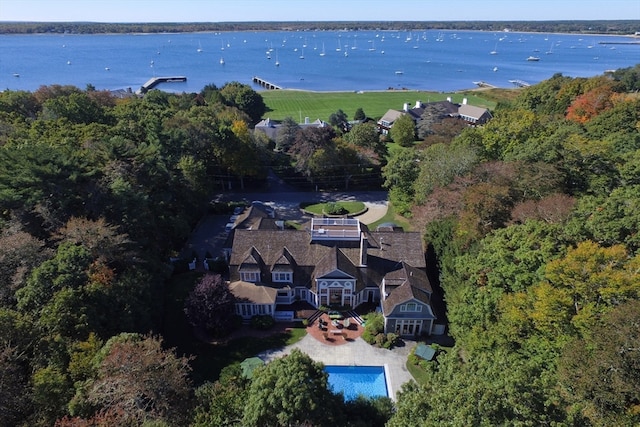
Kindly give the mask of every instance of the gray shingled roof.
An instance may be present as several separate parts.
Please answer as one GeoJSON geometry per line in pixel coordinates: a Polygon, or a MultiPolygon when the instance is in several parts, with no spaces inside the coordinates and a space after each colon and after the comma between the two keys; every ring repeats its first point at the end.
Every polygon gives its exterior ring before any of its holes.
{"type": "Polygon", "coordinates": [[[257,285],[253,283],[241,281],[236,281],[229,284],[229,288],[230,290],[239,302],[243,302],[259,304],[275,304],[277,293],[277,289],[267,286],[257,285]]]}
{"type": "Polygon", "coordinates": [[[430,297],[433,291],[430,283],[426,274],[423,270],[415,268],[405,263],[402,263],[402,268],[389,273],[385,277],[385,283],[389,280],[390,282],[401,283],[398,287],[394,288],[386,299],[382,301],[383,313],[386,317],[391,314],[396,306],[414,299],[424,303],[430,306],[430,297]]]}
{"type": "Polygon", "coordinates": [[[357,278],[357,292],[365,287],[378,286],[386,274],[402,268],[402,261],[418,269],[424,269],[426,265],[420,234],[411,232],[372,232],[364,230],[367,234],[368,244],[367,267],[359,267],[360,259],[360,242],[322,241],[311,242],[309,231],[299,230],[248,230],[238,229],[234,232],[230,263],[230,281],[239,280],[239,266],[246,261],[249,254],[256,254],[250,250],[255,249],[264,265],[262,277],[264,282],[270,279],[270,270],[273,266],[282,262],[283,248],[286,248],[293,262],[294,282],[297,286],[305,286],[312,290],[315,285],[314,278],[321,274],[328,273],[333,266],[357,278]]]}
{"type": "Polygon", "coordinates": [[[458,113],[462,115],[476,119],[476,120],[481,118],[483,114],[487,113],[489,111],[485,108],[465,104],[459,106],[458,113]]]}

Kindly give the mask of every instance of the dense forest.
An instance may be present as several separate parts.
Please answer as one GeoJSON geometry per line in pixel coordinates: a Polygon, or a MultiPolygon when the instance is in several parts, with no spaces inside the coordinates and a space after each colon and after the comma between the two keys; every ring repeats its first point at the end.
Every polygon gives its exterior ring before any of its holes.
{"type": "Polygon", "coordinates": [[[375,30],[462,30],[485,31],[501,31],[506,30],[528,32],[563,33],[631,35],[638,31],[638,20],[611,20],[571,21],[405,21],[344,21],[322,22],[228,22],[208,23],[204,22],[192,23],[111,23],[77,22],[0,22],[0,34],[72,33],[79,34],[120,33],[160,33],[242,31],[312,31],[375,30]]]}
{"type": "Polygon", "coordinates": [[[640,65],[607,77],[569,78],[558,75],[522,91],[513,101],[499,104],[487,126],[466,130],[451,140],[439,140],[428,134],[420,146],[395,153],[384,170],[393,202],[424,227],[432,261],[437,263],[446,301],[450,333],[457,343],[451,350],[440,355],[436,364],[429,365],[429,375],[423,386],[410,385],[403,391],[390,426],[444,425],[528,425],[631,426],[640,423],[640,184],[640,65]]]}
{"type": "Polygon", "coordinates": [[[638,425],[640,414],[640,65],[595,78],[571,78],[557,75],[500,103],[487,126],[462,129],[436,110],[428,111],[417,131],[422,141],[388,152],[367,123],[346,130],[340,109],[333,118],[334,127],[300,131],[292,122],[275,142],[250,129],[266,111],[262,97],[245,84],[209,85],[196,94],[168,94],[153,89],[141,98],[116,99],[107,92],[64,86],[45,86],[33,92],[3,91],[0,100],[0,425],[35,426],[314,425],[318,426],[527,425],[583,426],[638,425]],[[172,274],[168,259],[175,256],[225,178],[252,187],[263,181],[268,167],[288,162],[288,172],[311,182],[331,184],[329,178],[354,165],[382,175],[394,207],[424,233],[429,264],[436,266],[446,301],[449,331],[456,344],[427,366],[428,382],[406,385],[395,406],[387,399],[346,402],[326,390],[326,377],[314,362],[301,353],[267,365],[254,380],[243,378],[233,366],[205,382],[193,379],[193,355],[177,353],[163,343],[167,281],[172,274]]]}

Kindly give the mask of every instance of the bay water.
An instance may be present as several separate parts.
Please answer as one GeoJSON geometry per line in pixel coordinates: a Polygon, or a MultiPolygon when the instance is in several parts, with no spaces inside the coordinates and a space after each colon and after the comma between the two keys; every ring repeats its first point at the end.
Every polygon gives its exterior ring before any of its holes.
{"type": "Polygon", "coordinates": [[[35,90],[42,85],[74,85],[83,89],[89,84],[98,89],[114,90],[130,88],[134,91],[152,77],[186,76],[187,82],[162,84],[159,89],[180,92],[197,92],[210,83],[219,86],[232,81],[253,85],[256,90],[263,90],[251,80],[257,76],[282,88],[319,91],[362,91],[400,89],[448,92],[475,87],[478,81],[499,87],[513,87],[513,80],[535,84],[558,73],[572,77],[589,77],[640,63],[640,45],[630,43],[638,40],[629,37],[540,33],[419,30],[415,31],[288,31],[160,34],[107,34],[82,35],[70,34],[0,35],[0,90],[35,90]]]}

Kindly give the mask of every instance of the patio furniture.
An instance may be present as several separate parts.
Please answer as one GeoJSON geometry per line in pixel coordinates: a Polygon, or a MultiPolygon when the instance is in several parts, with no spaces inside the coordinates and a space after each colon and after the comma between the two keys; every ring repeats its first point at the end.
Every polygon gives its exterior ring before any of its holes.
{"type": "Polygon", "coordinates": [[[349,329],[350,327],[350,318],[346,318],[343,322],[344,328],[349,329]]]}
{"type": "Polygon", "coordinates": [[[342,331],[339,329],[332,329],[330,332],[335,335],[342,334],[342,331]]]}
{"type": "Polygon", "coordinates": [[[343,318],[343,315],[338,311],[329,311],[329,313],[328,314],[330,319],[334,320],[338,320],[343,318]]]}

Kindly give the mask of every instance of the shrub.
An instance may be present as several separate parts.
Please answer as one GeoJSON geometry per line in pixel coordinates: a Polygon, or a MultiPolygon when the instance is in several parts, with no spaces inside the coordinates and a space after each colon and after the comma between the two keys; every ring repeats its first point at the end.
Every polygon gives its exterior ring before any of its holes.
{"type": "Polygon", "coordinates": [[[384,331],[384,319],[381,313],[372,313],[367,316],[365,326],[365,330],[369,330],[372,335],[376,335],[384,331]]]}
{"type": "Polygon", "coordinates": [[[366,342],[371,345],[374,345],[375,343],[375,335],[371,334],[370,330],[366,329],[366,326],[365,329],[362,335],[362,339],[366,342]]]}
{"type": "Polygon", "coordinates": [[[413,365],[418,366],[420,365],[421,358],[415,355],[412,350],[411,354],[409,354],[408,358],[408,362],[413,365]]]}
{"type": "Polygon", "coordinates": [[[256,315],[251,318],[250,324],[252,328],[260,330],[267,330],[274,326],[275,322],[274,318],[269,315],[256,315]]]}
{"type": "Polygon", "coordinates": [[[390,349],[396,345],[397,345],[399,340],[399,336],[394,333],[387,333],[385,337],[385,341],[382,345],[382,347],[386,349],[390,349]]]}
{"type": "Polygon", "coordinates": [[[329,202],[325,204],[324,210],[327,214],[332,215],[343,215],[349,212],[344,208],[344,207],[337,203],[333,202],[329,202]]]}

